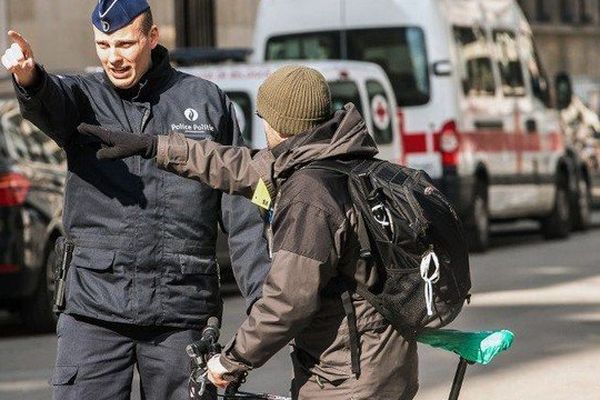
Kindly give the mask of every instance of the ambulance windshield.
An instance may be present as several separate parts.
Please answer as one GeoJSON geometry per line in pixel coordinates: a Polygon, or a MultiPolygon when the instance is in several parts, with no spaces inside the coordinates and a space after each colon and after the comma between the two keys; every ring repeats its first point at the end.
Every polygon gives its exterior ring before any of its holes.
{"type": "Polygon", "coordinates": [[[429,102],[430,90],[427,56],[423,30],[417,27],[403,27],[401,28],[376,28],[291,34],[271,37],[268,41],[266,51],[266,60],[331,59],[344,59],[374,62],[382,67],[387,74],[394,89],[398,105],[405,106],[421,105],[429,102]]]}

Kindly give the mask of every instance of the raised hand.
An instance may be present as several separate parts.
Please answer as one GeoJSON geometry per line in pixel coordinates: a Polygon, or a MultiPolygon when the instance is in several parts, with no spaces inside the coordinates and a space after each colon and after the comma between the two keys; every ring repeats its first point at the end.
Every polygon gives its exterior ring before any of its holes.
{"type": "Polygon", "coordinates": [[[32,50],[30,44],[17,32],[12,30],[7,33],[13,43],[4,53],[1,59],[2,63],[7,70],[14,75],[16,82],[23,87],[28,87],[35,84],[37,77],[37,72],[32,50]]]}

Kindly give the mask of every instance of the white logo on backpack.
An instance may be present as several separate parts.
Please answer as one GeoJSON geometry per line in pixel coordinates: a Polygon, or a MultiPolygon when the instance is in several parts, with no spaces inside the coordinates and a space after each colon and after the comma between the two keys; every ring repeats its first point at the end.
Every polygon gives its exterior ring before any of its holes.
{"type": "Polygon", "coordinates": [[[436,283],[439,279],[439,261],[437,256],[433,250],[429,250],[423,257],[420,266],[421,277],[425,282],[424,292],[425,296],[427,309],[427,313],[429,316],[433,315],[433,283],[436,283]],[[434,265],[435,269],[431,275],[430,273],[430,269],[432,261],[434,265]]]}

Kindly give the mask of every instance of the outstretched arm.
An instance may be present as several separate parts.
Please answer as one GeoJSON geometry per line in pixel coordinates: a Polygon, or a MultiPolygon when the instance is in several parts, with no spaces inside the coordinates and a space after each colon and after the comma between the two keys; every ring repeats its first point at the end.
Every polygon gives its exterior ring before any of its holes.
{"type": "Polygon", "coordinates": [[[254,168],[253,157],[257,152],[244,147],[222,145],[208,140],[198,141],[186,138],[180,134],[172,134],[168,136],[159,136],[157,150],[157,162],[159,167],[185,177],[201,181],[216,189],[232,194],[241,195],[250,199],[259,179],[259,172],[254,168]]]}
{"type": "Polygon", "coordinates": [[[223,145],[213,141],[188,139],[183,134],[158,135],[160,136],[138,135],[128,132],[113,130],[87,124],[80,124],[78,128],[80,133],[96,137],[102,144],[102,148],[96,153],[99,159],[120,159],[136,155],[148,158],[155,157],[159,167],[185,177],[200,181],[218,190],[231,194],[241,195],[250,198],[260,178],[266,176],[273,156],[267,151],[258,151],[249,149],[245,147],[223,145]]]}

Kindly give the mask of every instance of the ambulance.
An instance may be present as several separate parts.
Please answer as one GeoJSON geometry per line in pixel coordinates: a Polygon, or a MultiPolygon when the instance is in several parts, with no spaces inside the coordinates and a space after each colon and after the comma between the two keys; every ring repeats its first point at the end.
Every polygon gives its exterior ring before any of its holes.
{"type": "MultiPolygon", "coordinates": [[[[363,116],[367,126],[379,149],[379,157],[399,161],[401,154],[401,148],[398,117],[395,111],[397,107],[392,87],[382,68],[373,63],[353,61],[296,61],[291,63],[309,66],[321,72],[329,84],[334,110],[340,109],[346,104],[352,101],[363,116]]],[[[182,71],[212,81],[224,90],[233,103],[242,134],[246,143],[254,148],[263,148],[267,146],[262,122],[255,112],[256,108],[255,102],[258,88],[267,76],[282,66],[290,64],[290,62],[270,62],[261,64],[232,64],[178,68],[182,71]]]]}
{"type": "Polygon", "coordinates": [[[558,112],[551,107],[549,85],[536,51],[531,30],[522,11],[514,0],[373,0],[262,0],[257,14],[253,60],[258,61],[302,59],[335,59],[368,61],[380,65],[388,75],[396,96],[401,148],[401,161],[408,166],[425,170],[452,201],[461,215],[473,250],[485,250],[489,242],[490,221],[511,221],[524,218],[539,220],[545,238],[563,238],[569,234],[577,189],[565,150],[558,112]]]}

